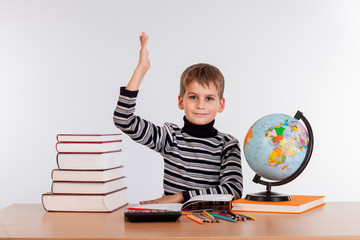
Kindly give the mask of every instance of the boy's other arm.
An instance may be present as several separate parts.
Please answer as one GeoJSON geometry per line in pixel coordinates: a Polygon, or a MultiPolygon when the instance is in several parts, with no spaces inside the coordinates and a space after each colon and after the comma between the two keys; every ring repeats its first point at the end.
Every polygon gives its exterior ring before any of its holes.
{"type": "Polygon", "coordinates": [[[127,90],[135,91],[139,90],[139,88],[144,77],[146,73],[150,67],[150,61],[148,57],[149,53],[147,47],[149,36],[147,35],[143,32],[140,38],[141,50],[140,48],[139,60],[138,64],[131,78],[126,87],[127,90]]]}

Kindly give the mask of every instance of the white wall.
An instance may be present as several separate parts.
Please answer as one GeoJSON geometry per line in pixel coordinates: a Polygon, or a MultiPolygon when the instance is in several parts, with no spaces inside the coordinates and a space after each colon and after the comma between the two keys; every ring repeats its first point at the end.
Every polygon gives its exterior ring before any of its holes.
{"type": "MultiPolygon", "coordinates": [[[[285,186],[274,188],[275,191],[293,194],[324,194],[327,201],[360,201],[360,192],[357,188],[360,161],[358,152],[360,69],[360,1],[333,0],[329,1],[290,1],[286,0],[272,1],[207,1],[203,0],[177,1],[156,0],[150,1],[84,1],[73,0],[63,1],[0,1],[0,149],[0,208],[13,203],[41,203],[41,193],[50,191],[51,182],[50,173],[56,166],[55,136],[59,133],[117,133],[112,117],[120,86],[125,85],[130,77],[137,62],[139,47],[138,36],[143,30],[150,35],[149,49],[152,66],[145,79],[139,95],[137,114],[160,125],[167,121],[182,124],[183,113],[177,108],[178,83],[180,75],[187,66],[200,62],[207,62],[219,66],[226,79],[226,109],[217,117],[216,126],[221,131],[233,134],[242,142],[248,129],[258,118],[271,113],[295,114],[300,109],[311,123],[315,134],[315,145],[312,159],[302,175],[285,186]]],[[[128,200],[133,203],[143,199],[152,199],[160,196],[162,192],[162,159],[158,154],[131,141],[128,137],[124,136],[123,153],[129,190],[128,200]]],[[[264,191],[264,187],[251,183],[254,173],[243,159],[245,193],[264,191]]]]}

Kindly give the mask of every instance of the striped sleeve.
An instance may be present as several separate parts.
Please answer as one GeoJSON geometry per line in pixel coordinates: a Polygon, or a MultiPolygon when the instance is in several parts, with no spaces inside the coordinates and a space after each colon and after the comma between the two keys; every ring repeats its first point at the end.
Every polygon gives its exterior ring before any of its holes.
{"type": "Polygon", "coordinates": [[[123,86],[120,90],[120,94],[113,118],[115,126],[130,137],[131,139],[156,151],[160,152],[162,148],[162,143],[165,138],[166,130],[163,128],[157,126],[150,122],[145,120],[134,114],[135,110],[136,102],[138,91],[130,91],[125,89],[123,86]]]}

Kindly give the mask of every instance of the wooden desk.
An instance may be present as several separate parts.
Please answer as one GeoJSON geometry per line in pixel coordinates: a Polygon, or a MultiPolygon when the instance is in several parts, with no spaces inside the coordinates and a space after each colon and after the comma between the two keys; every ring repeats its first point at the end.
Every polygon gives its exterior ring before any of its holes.
{"type": "Polygon", "coordinates": [[[207,239],[309,239],[360,239],[360,202],[351,202],[341,203],[328,203],[324,206],[302,214],[285,214],[251,213],[257,220],[234,223],[223,221],[219,223],[208,223],[201,225],[194,222],[183,216],[176,222],[154,223],[132,223],[124,221],[124,208],[112,213],[74,213],[46,212],[40,204],[14,204],[0,211],[0,239],[22,239],[26,238],[47,239],[84,239],[88,238],[95,239],[178,239],[207,239]]]}

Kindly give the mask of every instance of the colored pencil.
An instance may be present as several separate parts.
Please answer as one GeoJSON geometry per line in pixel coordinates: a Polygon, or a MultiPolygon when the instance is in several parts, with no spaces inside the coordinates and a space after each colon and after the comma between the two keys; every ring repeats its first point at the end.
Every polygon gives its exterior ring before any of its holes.
{"type": "Polygon", "coordinates": [[[216,218],[222,219],[228,221],[232,222],[236,222],[236,220],[225,216],[213,213],[209,213],[212,215],[216,218]]]}
{"type": "Polygon", "coordinates": [[[203,220],[201,219],[200,219],[192,214],[188,215],[186,215],[188,218],[200,224],[203,224],[203,220]]]}
{"type": "Polygon", "coordinates": [[[218,222],[219,222],[218,219],[217,219],[212,215],[208,212],[204,210],[203,213],[204,214],[213,220],[213,221],[218,222]]]}

